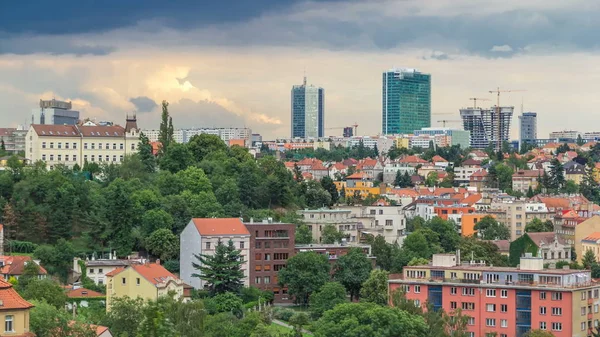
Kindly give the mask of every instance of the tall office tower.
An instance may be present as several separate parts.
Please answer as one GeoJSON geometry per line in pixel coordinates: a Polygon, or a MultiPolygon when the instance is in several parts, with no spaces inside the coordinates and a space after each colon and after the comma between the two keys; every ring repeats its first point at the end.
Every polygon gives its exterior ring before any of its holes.
{"type": "Polygon", "coordinates": [[[535,139],[537,139],[537,113],[533,112],[524,112],[520,117],[519,115],[520,129],[519,146],[525,142],[530,143],[535,142],[535,139]]]}
{"type": "Polygon", "coordinates": [[[324,89],[312,85],[308,85],[305,77],[302,85],[293,85],[291,92],[291,137],[310,138],[324,137],[324,89]]]}
{"type": "Polygon", "coordinates": [[[50,100],[40,100],[39,105],[39,109],[32,109],[32,124],[61,125],[75,125],[79,120],[79,111],[72,110],[72,102],[60,101],[54,99],[50,100]]]}
{"type": "Polygon", "coordinates": [[[460,114],[463,121],[464,130],[469,131],[471,140],[470,141],[472,148],[483,149],[492,144],[496,150],[499,150],[503,142],[509,140],[510,134],[510,123],[514,109],[514,107],[501,107],[498,109],[495,105],[489,109],[475,108],[471,108],[460,109],[460,114]]]}
{"type": "Polygon", "coordinates": [[[422,73],[415,69],[392,69],[383,73],[382,94],[382,134],[409,134],[416,130],[431,126],[431,75],[422,73]]]}

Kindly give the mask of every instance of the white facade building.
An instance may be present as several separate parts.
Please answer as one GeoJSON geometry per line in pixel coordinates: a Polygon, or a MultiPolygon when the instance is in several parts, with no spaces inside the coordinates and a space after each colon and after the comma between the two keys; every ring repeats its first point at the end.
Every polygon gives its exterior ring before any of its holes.
{"type": "MultiPolygon", "coordinates": [[[[193,136],[203,134],[209,134],[218,136],[225,142],[235,139],[245,139],[249,145],[252,133],[251,129],[247,128],[195,128],[193,129],[180,129],[174,130],[174,141],[178,143],[188,143],[193,136]]],[[[143,130],[142,132],[148,137],[150,142],[158,141],[160,130],[143,130]]]]}
{"type": "Polygon", "coordinates": [[[189,222],[180,235],[180,278],[186,283],[197,289],[204,289],[206,282],[197,277],[191,276],[194,274],[200,274],[200,271],[193,268],[192,263],[200,264],[200,261],[193,256],[195,255],[213,255],[219,242],[228,245],[229,240],[232,240],[236,249],[241,251],[243,262],[241,268],[244,274],[243,284],[248,287],[249,285],[250,234],[245,226],[239,218],[194,218],[189,222]]]}

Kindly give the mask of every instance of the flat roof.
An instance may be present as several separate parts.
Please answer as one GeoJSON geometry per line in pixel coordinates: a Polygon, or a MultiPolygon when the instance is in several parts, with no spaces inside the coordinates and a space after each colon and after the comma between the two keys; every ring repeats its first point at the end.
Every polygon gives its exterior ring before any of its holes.
{"type": "Polygon", "coordinates": [[[476,265],[443,266],[421,265],[419,266],[405,266],[404,269],[414,269],[445,270],[467,270],[471,271],[492,272],[505,272],[526,273],[549,274],[564,275],[573,274],[590,273],[586,270],[564,269],[551,269],[533,270],[519,269],[515,267],[499,267],[476,265]]]}

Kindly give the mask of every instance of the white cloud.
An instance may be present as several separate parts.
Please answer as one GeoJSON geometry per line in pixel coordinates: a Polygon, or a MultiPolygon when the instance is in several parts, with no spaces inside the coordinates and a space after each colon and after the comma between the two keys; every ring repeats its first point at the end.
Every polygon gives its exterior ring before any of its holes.
{"type": "Polygon", "coordinates": [[[499,46],[495,45],[489,50],[492,52],[512,52],[513,50],[514,49],[510,46],[505,44],[506,45],[501,45],[499,46]]]}

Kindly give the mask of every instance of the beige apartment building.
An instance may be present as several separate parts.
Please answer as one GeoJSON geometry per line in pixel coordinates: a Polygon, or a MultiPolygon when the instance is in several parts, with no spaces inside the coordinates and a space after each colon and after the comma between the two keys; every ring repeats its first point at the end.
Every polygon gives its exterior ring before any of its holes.
{"type": "Polygon", "coordinates": [[[26,136],[26,157],[31,163],[43,160],[51,170],[56,164],[63,164],[71,168],[76,164],[82,167],[86,161],[100,164],[105,163],[121,163],[125,156],[137,152],[137,145],[139,141],[139,132],[135,116],[126,120],[126,126],[68,125],[50,125],[32,124],[26,136]]]}
{"type": "Polygon", "coordinates": [[[509,228],[511,234],[510,241],[513,241],[523,235],[525,231],[525,226],[535,218],[537,218],[543,221],[552,220],[556,212],[549,211],[544,203],[533,202],[529,202],[525,200],[506,200],[504,201],[493,201],[487,213],[495,215],[498,222],[503,223],[509,228]]]}

